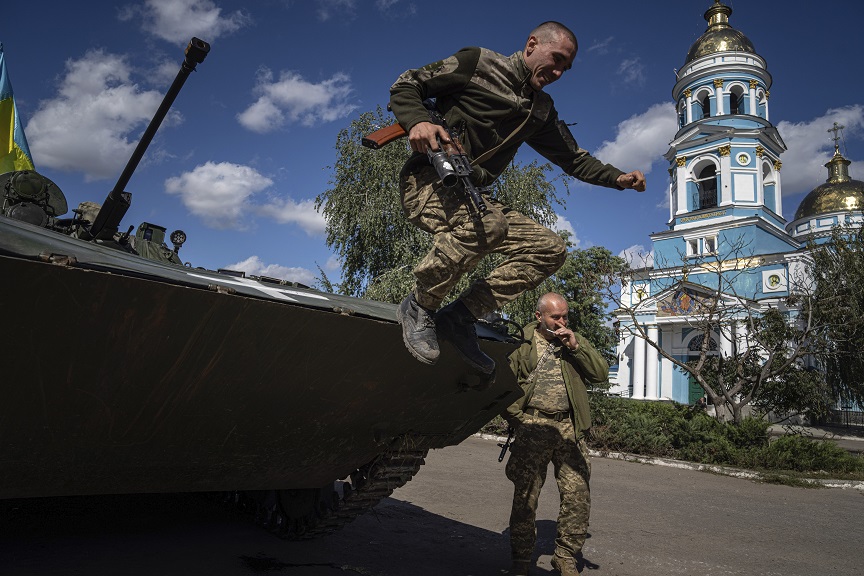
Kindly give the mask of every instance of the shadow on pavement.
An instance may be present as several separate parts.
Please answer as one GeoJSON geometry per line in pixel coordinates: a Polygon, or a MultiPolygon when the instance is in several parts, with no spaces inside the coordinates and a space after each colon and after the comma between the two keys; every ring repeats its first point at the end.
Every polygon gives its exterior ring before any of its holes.
{"type": "MultiPolygon", "coordinates": [[[[155,494],[31,499],[0,501],[0,539],[5,573],[38,576],[50,574],[125,575],[179,574],[238,575],[261,574],[303,576],[362,574],[366,576],[480,576],[499,575],[510,566],[509,534],[488,530],[433,514],[416,505],[389,498],[338,532],[314,540],[285,541],[252,524],[249,519],[200,496],[177,494],[155,494]]],[[[555,522],[540,521],[538,553],[549,554],[554,548],[555,522]]],[[[542,568],[535,568],[533,574],[552,574],[542,568]]]]}

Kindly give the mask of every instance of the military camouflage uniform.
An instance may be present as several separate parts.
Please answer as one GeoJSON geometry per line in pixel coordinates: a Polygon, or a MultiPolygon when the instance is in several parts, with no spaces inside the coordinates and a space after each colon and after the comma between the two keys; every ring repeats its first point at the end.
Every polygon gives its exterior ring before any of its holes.
{"type": "MultiPolygon", "coordinates": [[[[402,74],[391,88],[391,108],[405,131],[430,118],[422,100],[434,97],[449,126],[459,132],[462,144],[469,157],[476,159],[503,142],[520,126],[519,132],[479,165],[475,165],[472,179],[477,186],[490,186],[512,161],[520,145],[524,142],[569,174],[589,183],[620,189],[616,182],[622,171],[601,162],[579,147],[566,125],[559,119],[551,98],[544,92],[534,92],[528,82],[531,74],[521,51],[508,57],[482,48],[467,48],[446,59],[402,74]]],[[[508,258],[485,279],[474,283],[461,298],[474,317],[480,317],[536,286],[560,267],[565,260],[565,246],[557,234],[499,203],[486,198],[489,211],[478,225],[472,220],[461,193],[443,187],[425,155],[415,154],[403,168],[400,179],[404,212],[412,223],[433,235],[433,247],[414,271],[417,281],[415,297],[423,308],[435,310],[464,273],[472,270],[483,256],[492,252],[505,254],[508,258]]]]}
{"type": "Polygon", "coordinates": [[[584,435],[591,426],[586,383],[600,383],[608,377],[608,364],[585,338],[576,334],[579,345],[575,352],[562,347],[556,342],[551,344],[535,332],[538,321],[525,327],[527,342],[509,356],[511,366],[526,394],[507,409],[507,417],[516,430],[516,436],[506,468],[506,476],[515,484],[510,523],[511,551],[514,561],[530,561],[534,552],[536,537],[536,512],[539,495],[546,478],[547,465],[552,462],[561,500],[558,517],[555,555],[564,558],[576,558],[586,539],[590,509],[590,461],[584,435]]]}

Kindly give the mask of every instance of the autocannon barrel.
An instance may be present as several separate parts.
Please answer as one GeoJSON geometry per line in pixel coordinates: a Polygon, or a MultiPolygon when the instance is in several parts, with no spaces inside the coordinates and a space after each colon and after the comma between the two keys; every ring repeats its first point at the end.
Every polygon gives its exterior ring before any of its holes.
{"type": "Polygon", "coordinates": [[[90,228],[91,237],[95,238],[104,230],[114,231],[119,225],[131,203],[131,194],[125,192],[125,188],[179,92],[183,86],[190,73],[196,69],[197,64],[203,62],[210,49],[210,45],[206,42],[197,38],[193,37],[185,49],[185,57],[178,73],[133,153],[114,187],[107,197],[90,228]]]}

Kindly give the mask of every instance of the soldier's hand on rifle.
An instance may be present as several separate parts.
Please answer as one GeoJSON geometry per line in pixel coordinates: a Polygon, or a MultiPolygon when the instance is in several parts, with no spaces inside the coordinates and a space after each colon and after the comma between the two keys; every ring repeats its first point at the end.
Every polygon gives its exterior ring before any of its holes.
{"type": "Polygon", "coordinates": [[[420,122],[412,127],[408,134],[409,142],[412,150],[416,152],[425,153],[430,150],[438,150],[438,140],[444,143],[450,143],[450,138],[448,133],[442,126],[429,122],[420,122]]]}
{"type": "Polygon", "coordinates": [[[620,175],[617,180],[618,186],[625,189],[633,189],[639,192],[644,192],[646,188],[646,180],[644,175],[640,170],[636,170],[629,173],[620,175]]]}

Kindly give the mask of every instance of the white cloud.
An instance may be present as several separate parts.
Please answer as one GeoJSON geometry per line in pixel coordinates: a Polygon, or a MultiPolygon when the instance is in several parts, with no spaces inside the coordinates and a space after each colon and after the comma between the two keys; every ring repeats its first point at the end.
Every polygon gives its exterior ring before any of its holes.
{"type": "Polygon", "coordinates": [[[629,247],[621,251],[618,255],[620,257],[627,261],[630,266],[635,269],[649,267],[653,266],[653,251],[647,251],[644,246],[638,244],[629,247]]]}
{"type": "Polygon", "coordinates": [[[640,58],[636,57],[631,59],[625,59],[620,64],[617,73],[630,87],[643,87],[646,81],[645,77],[644,66],[641,62],[640,58]]]}
{"type": "MultiPolygon", "coordinates": [[[[88,51],[80,60],[67,60],[65,75],[60,81],[57,95],[54,99],[41,101],[25,129],[36,165],[62,170],[83,172],[87,181],[117,177],[137,144],[141,129],[149,122],[162,100],[162,94],[156,91],[144,91],[130,81],[131,69],[124,56],[107,53],[103,50],[88,51]]],[[[178,112],[169,112],[164,125],[177,124],[183,119],[178,112]]]]}
{"type": "Polygon", "coordinates": [[[252,19],[241,11],[223,15],[222,10],[211,0],[145,0],[144,4],[123,8],[118,14],[120,21],[127,21],[137,17],[141,17],[143,30],[172,43],[187,43],[194,36],[210,42],[222,36],[230,34],[250,24],[252,19]]]}
{"type": "Polygon", "coordinates": [[[348,103],[348,98],[352,91],[349,75],[337,72],[331,78],[316,84],[303,79],[299,74],[289,71],[283,71],[278,81],[273,81],[273,73],[266,68],[259,71],[255,93],[260,94],[259,99],[236,117],[241,125],[254,132],[263,133],[278,129],[288,122],[311,126],[317,123],[331,121],[348,116],[358,106],[348,103]]]}
{"type": "Polygon", "coordinates": [[[227,228],[244,229],[248,227],[250,199],[255,194],[271,186],[274,182],[250,167],[225,162],[221,163],[208,162],[181,176],[169,178],[165,183],[166,192],[180,196],[183,203],[192,214],[203,219],[206,224],[215,228],[227,228]]]}
{"type": "Polygon", "coordinates": [[[265,276],[302,284],[308,286],[313,286],[316,281],[315,274],[309,270],[301,267],[288,267],[276,264],[265,264],[258,256],[254,255],[243,261],[228,265],[223,268],[238,271],[242,271],[251,276],[265,276]]]}
{"type": "Polygon", "coordinates": [[[375,0],[375,4],[378,9],[382,11],[386,11],[398,4],[400,0],[375,0]]]}
{"type": "Polygon", "coordinates": [[[325,233],[326,221],[323,215],[315,209],[314,200],[306,200],[297,202],[289,198],[275,200],[258,208],[258,212],[262,215],[273,219],[281,224],[298,224],[307,234],[312,235],[325,233]]]}
{"type": "Polygon", "coordinates": [[[556,232],[565,231],[570,234],[568,240],[572,243],[574,248],[578,248],[581,244],[581,240],[577,236],[571,222],[564,216],[556,213],[556,221],[552,227],[556,232]]]}
{"type": "Polygon", "coordinates": [[[614,36],[610,36],[605,39],[601,41],[596,42],[587,48],[585,52],[593,52],[595,51],[599,54],[605,54],[609,52],[609,47],[614,40],[614,36]]]}
{"type": "Polygon", "coordinates": [[[178,195],[188,210],[212,228],[243,230],[249,228],[257,217],[266,217],[280,224],[296,224],[310,235],[324,233],[326,223],[322,214],[315,210],[314,200],[295,201],[289,198],[273,196],[265,201],[256,201],[258,195],[272,187],[275,182],[251,167],[227,162],[208,162],[179,176],[165,180],[165,188],[168,193],[178,195]]]}
{"type": "MultiPolygon", "coordinates": [[[[831,157],[834,151],[832,137],[827,131],[832,127],[834,122],[845,126],[844,135],[847,140],[864,132],[864,106],[859,104],[835,109],[829,109],[821,116],[809,121],[796,123],[783,121],[777,124],[778,131],[789,149],[782,154],[781,181],[784,196],[808,192],[828,179],[828,173],[824,165],[831,157]]],[[[864,179],[864,173],[852,174],[855,179],[864,179]]],[[[841,141],[841,153],[844,153],[841,141]]]]}
{"type": "Polygon", "coordinates": [[[606,141],[594,152],[594,156],[626,171],[641,169],[645,174],[649,174],[655,162],[665,162],[663,155],[668,149],[670,137],[677,129],[677,120],[674,107],[671,103],[661,103],[652,106],[642,114],[632,116],[618,124],[614,142],[606,141]]]}
{"type": "Polygon", "coordinates": [[[318,18],[322,21],[327,21],[335,15],[338,15],[344,18],[352,18],[355,14],[356,0],[318,0],[318,10],[317,8],[318,18]]]}
{"type": "Polygon", "coordinates": [[[335,255],[331,255],[328,259],[324,266],[326,271],[333,271],[340,270],[342,266],[342,263],[339,257],[335,255]]]}
{"type": "Polygon", "coordinates": [[[169,87],[177,76],[179,68],[176,59],[165,59],[154,66],[148,74],[150,82],[155,85],[169,87]]]}

